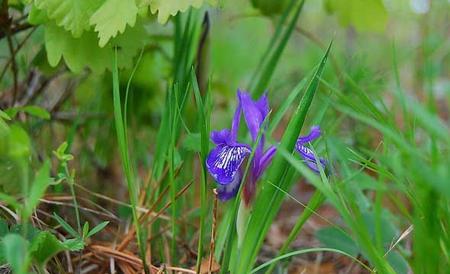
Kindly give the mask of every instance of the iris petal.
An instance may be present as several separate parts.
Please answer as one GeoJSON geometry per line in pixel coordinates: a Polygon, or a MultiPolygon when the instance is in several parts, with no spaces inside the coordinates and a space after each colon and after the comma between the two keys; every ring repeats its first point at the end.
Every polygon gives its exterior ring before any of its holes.
{"type": "Polygon", "coordinates": [[[303,144],[306,143],[311,142],[316,139],[320,137],[321,133],[320,127],[318,126],[312,126],[309,134],[305,136],[300,136],[297,141],[297,143],[303,144]]]}
{"type": "Polygon", "coordinates": [[[247,125],[253,140],[256,140],[257,136],[261,126],[269,111],[269,107],[266,94],[264,95],[257,101],[253,101],[249,93],[240,91],[238,91],[238,95],[242,108],[247,125]]]}
{"type": "Polygon", "coordinates": [[[216,131],[212,131],[210,135],[211,140],[217,145],[230,143],[229,142],[230,138],[230,130],[228,129],[222,129],[224,130],[216,131]]]}
{"type": "Polygon", "coordinates": [[[297,139],[296,148],[296,149],[305,161],[306,165],[312,170],[317,173],[319,173],[319,168],[318,164],[321,163],[320,164],[324,170],[326,167],[326,162],[324,159],[320,158],[319,157],[319,161],[316,161],[316,156],[312,150],[305,146],[304,145],[304,144],[312,141],[318,138],[321,134],[320,127],[318,126],[312,126],[309,134],[305,136],[301,136],[297,139]]]}
{"type": "Polygon", "coordinates": [[[230,183],[226,185],[218,185],[217,190],[218,198],[222,201],[226,201],[236,196],[237,193],[239,189],[240,183],[242,178],[242,174],[239,170],[234,177],[234,180],[230,183]]]}
{"type": "Polygon", "coordinates": [[[222,144],[219,145],[211,151],[207,158],[206,164],[209,172],[215,179],[218,183],[222,185],[226,185],[231,183],[235,180],[238,173],[241,165],[246,157],[251,153],[251,149],[247,146],[242,144],[230,145],[222,144]]]}
{"type": "MultiPolygon", "coordinates": [[[[296,149],[300,154],[305,161],[305,162],[310,169],[317,173],[319,173],[319,168],[317,164],[316,157],[313,151],[307,147],[299,144],[299,141],[296,146],[296,149]]],[[[326,166],[326,162],[324,159],[320,158],[319,159],[318,163],[319,162],[324,170],[325,170],[326,166]]]]}

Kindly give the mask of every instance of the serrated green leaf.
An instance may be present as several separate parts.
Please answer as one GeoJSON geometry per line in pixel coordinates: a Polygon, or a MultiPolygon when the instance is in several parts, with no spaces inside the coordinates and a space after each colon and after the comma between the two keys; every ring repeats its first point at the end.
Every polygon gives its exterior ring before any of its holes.
{"type": "Polygon", "coordinates": [[[144,27],[140,22],[134,28],[128,28],[125,32],[112,39],[107,45],[102,48],[98,47],[98,39],[96,33],[92,31],[84,32],[80,38],[75,38],[68,32],[52,23],[48,23],[45,29],[45,46],[49,63],[52,66],[57,66],[62,57],[70,70],[77,73],[81,72],[83,68],[87,67],[96,73],[102,73],[106,68],[110,69],[112,65],[111,61],[113,54],[113,46],[123,49],[118,51],[119,65],[122,68],[132,66],[132,58],[138,53],[140,48],[144,45],[146,34],[144,27]]]}
{"type": "Polygon", "coordinates": [[[65,245],[58,240],[54,235],[47,231],[42,231],[34,238],[32,242],[29,250],[32,260],[36,263],[41,267],[44,267],[48,261],[53,257],[60,252],[69,249],[65,245]]]}
{"type": "Polygon", "coordinates": [[[27,251],[28,249],[28,243],[23,237],[15,233],[11,233],[2,238],[1,245],[5,259],[11,267],[13,271],[13,273],[18,274],[25,274],[29,264],[29,255],[27,251]],[[20,254],[20,256],[17,255],[20,254]]]}
{"type": "Polygon", "coordinates": [[[135,0],[107,0],[91,17],[89,21],[91,25],[95,25],[95,31],[98,32],[99,42],[99,47],[104,47],[111,38],[116,37],[118,33],[123,33],[127,25],[132,27],[135,26],[138,9],[136,5],[135,0]]]}
{"type": "Polygon", "coordinates": [[[158,22],[162,24],[166,23],[170,16],[174,16],[179,12],[184,12],[190,7],[200,8],[205,2],[213,5],[217,5],[217,0],[149,0],[151,11],[154,14],[158,13],[158,22]]]}
{"type": "Polygon", "coordinates": [[[48,18],[55,20],[56,24],[71,32],[74,37],[80,37],[84,31],[90,30],[89,20],[92,15],[100,6],[104,0],[35,0],[35,5],[40,9],[46,11],[48,18]]]}
{"type": "Polygon", "coordinates": [[[33,25],[38,25],[46,23],[49,20],[45,11],[40,9],[35,5],[31,5],[30,12],[29,10],[28,17],[28,22],[33,25]]]}
{"type": "Polygon", "coordinates": [[[105,228],[109,223],[109,221],[105,221],[101,223],[96,226],[90,231],[89,232],[86,237],[88,238],[99,232],[105,228]]]}
{"type": "Polygon", "coordinates": [[[325,3],[326,10],[337,15],[339,21],[343,26],[347,26],[351,25],[355,27],[357,31],[376,31],[380,32],[384,30],[386,25],[388,16],[385,8],[381,0],[349,0],[345,1],[337,0],[327,0],[325,3]]]}

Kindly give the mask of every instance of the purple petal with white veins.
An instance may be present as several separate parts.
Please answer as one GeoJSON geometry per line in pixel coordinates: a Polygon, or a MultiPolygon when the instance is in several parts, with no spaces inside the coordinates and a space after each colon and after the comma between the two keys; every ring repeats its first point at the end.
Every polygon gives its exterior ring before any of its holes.
{"type": "Polygon", "coordinates": [[[246,157],[251,153],[251,149],[247,146],[242,144],[231,145],[221,144],[212,150],[208,156],[206,162],[207,168],[209,172],[215,179],[219,184],[225,185],[229,184],[234,181],[236,176],[239,171],[241,165],[246,157]]]}
{"type": "Polygon", "coordinates": [[[313,151],[307,147],[303,145],[301,145],[298,141],[296,145],[296,150],[301,154],[303,158],[308,159],[314,161],[315,161],[315,156],[313,151]]]}
{"type": "MultiPolygon", "coordinates": [[[[313,151],[307,147],[299,144],[299,142],[297,142],[296,149],[300,154],[310,169],[317,173],[319,173],[319,169],[317,165],[316,158],[316,157],[313,151]]],[[[323,158],[319,158],[319,162],[322,166],[323,169],[327,168],[326,167],[326,162],[323,158]]]]}
{"type": "Polygon", "coordinates": [[[240,171],[238,171],[234,177],[234,180],[230,183],[226,185],[221,185],[219,184],[217,188],[217,192],[219,200],[224,201],[226,201],[236,196],[237,193],[239,189],[242,176],[240,171]]]}

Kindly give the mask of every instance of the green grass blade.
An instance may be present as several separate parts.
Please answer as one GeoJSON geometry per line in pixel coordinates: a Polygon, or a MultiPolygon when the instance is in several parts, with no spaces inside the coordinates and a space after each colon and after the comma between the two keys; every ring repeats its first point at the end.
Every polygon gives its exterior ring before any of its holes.
{"type": "Polygon", "coordinates": [[[207,213],[208,206],[206,189],[207,191],[207,176],[206,159],[208,154],[209,148],[209,138],[208,134],[209,130],[209,120],[208,116],[207,111],[204,105],[204,100],[202,99],[200,91],[194,69],[192,67],[191,74],[191,82],[193,87],[196,104],[199,115],[198,122],[200,131],[201,141],[201,149],[200,156],[202,171],[200,190],[200,220],[199,239],[198,244],[196,268],[198,273],[200,272],[201,262],[203,258],[203,244],[205,228],[205,221],[208,211],[207,213]]]}
{"type": "Polygon", "coordinates": [[[136,230],[136,237],[142,261],[143,259],[145,272],[147,273],[148,269],[145,262],[145,246],[142,241],[141,236],[141,228],[138,220],[137,209],[137,192],[138,192],[132,169],[130,163],[128,147],[126,140],[126,133],[122,111],[120,93],[120,87],[117,54],[117,50],[116,48],[113,63],[113,96],[114,114],[117,139],[119,146],[119,150],[122,163],[122,169],[125,174],[129,195],[130,203],[132,207],[132,212],[133,224],[136,230]]]}
{"type": "MultiPolygon", "coordinates": [[[[320,192],[316,191],[311,198],[307,206],[301,214],[286,240],[283,244],[278,253],[278,257],[284,255],[288,249],[290,245],[297,237],[306,222],[313,214],[322,204],[325,200],[325,196],[320,192]]],[[[271,274],[276,264],[272,264],[266,272],[266,274],[271,274]]]]}
{"type": "MultiPolygon", "coordinates": [[[[263,188],[255,202],[252,215],[250,219],[245,239],[244,238],[243,249],[240,255],[241,259],[239,267],[235,273],[248,273],[251,269],[268,230],[282,202],[284,195],[278,191],[272,188],[263,188]]],[[[319,80],[325,66],[332,44],[331,42],[308,86],[288,126],[279,146],[289,151],[293,151],[297,139],[299,135],[309,109],[319,84],[319,80]]],[[[269,170],[268,176],[268,180],[272,182],[276,182],[278,187],[285,189],[285,178],[288,171],[289,167],[285,159],[277,153],[274,158],[272,165],[269,170]]]]}
{"type": "MultiPolygon", "coordinates": [[[[281,37],[279,43],[276,47],[273,53],[270,57],[269,60],[262,70],[261,75],[256,82],[255,86],[250,88],[251,93],[258,97],[263,93],[270,81],[277,66],[279,60],[294,29],[304,5],[305,0],[301,0],[294,9],[294,13],[288,24],[287,28],[281,37]]],[[[276,46],[271,44],[270,47],[274,47],[276,46]]],[[[282,23],[280,20],[280,24],[282,23]]]]}
{"type": "Polygon", "coordinates": [[[256,273],[261,270],[277,262],[290,257],[303,254],[317,252],[332,252],[336,253],[341,254],[350,258],[354,261],[356,262],[371,273],[373,273],[372,269],[357,258],[352,256],[349,254],[337,249],[327,248],[312,248],[308,249],[299,250],[291,252],[290,252],[280,256],[278,256],[259,266],[254,269],[250,272],[251,274],[256,273]]]}

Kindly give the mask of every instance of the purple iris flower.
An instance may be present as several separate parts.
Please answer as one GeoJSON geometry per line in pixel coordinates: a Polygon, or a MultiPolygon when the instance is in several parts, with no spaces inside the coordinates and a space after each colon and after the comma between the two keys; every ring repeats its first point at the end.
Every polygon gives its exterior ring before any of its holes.
{"type": "MultiPolygon", "coordinates": [[[[319,126],[312,126],[309,134],[305,136],[300,136],[297,140],[296,145],[296,149],[300,154],[304,160],[307,166],[312,170],[317,173],[319,173],[319,169],[318,165],[316,161],[316,157],[313,151],[304,145],[320,137],[321,133],[320,128],[319,126]]],[[[323,168],[325,171],[326,166],[326,162],[323,158],[319,158],[319,162],[322,166],[322,170],[323,168]]]]}
{"type": "MultiPolygon", "coordinates": [[[[262,127],[263,123],[269,112],[269,107],[267,95],[264,95],[255,102],[248,93],[238,90],[237,95],[238,103],[230,130],[226,129],[219,131],[212,131],[210,137],[216,146],[210,153],[207,158],[206,163],[208,171],[218,184],[217,191],[219,200],[225,201],[234,197],[238,192],[241,182],[243,174],[243,165],[244,161],[251,153],[251,145],[237,142],[237,138],[241,115],[243,113],[247,127],[250,133],[253,142],[255,142],[262,127]]],[[[254,153],[249,172],[248,180],[245,184],[243,190],[243,199],[248,206],[256,190],[256,183],[271,162],[276,151],[275,145],[265,150],[265,137],[263,133],[254,153]]],[[[313,127],[310,134],[297,140],[296,148],[307,164],[313,171],[318,172],[318,168],[314,154],[311,150],[303,145],[321,136],[319,127],[313,127]]],[[[320,158],[320,163],[325,167],[325,161],[320,158]]]]}

